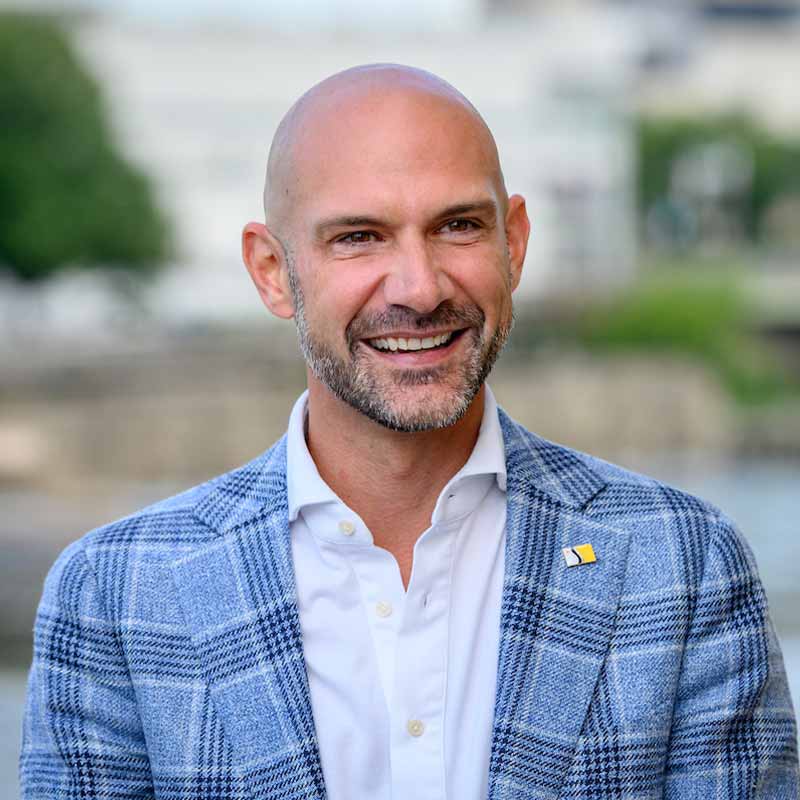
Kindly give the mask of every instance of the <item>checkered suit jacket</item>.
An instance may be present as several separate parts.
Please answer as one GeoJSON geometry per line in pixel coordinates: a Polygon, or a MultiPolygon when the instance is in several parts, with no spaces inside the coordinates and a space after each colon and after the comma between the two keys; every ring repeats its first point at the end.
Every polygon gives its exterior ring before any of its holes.
{"type": "MultiPolygon", "coordinates": [[[[794,800],[797,796],[796,730],[783,666],[752,555],[729,521],[704,501],[533,436],[501,413],[508,468],[507,549],[495,718],[487,796],[493,800],[546,800],[762,798],[794,800]],[[592,542],[598,562],[567,569],[560,548],[592,542]]],[[[322,800],[325,795],[304,663],[288,532],[285,439],[249,465],[85,536],[64,551],[48,576],[37,618],[21,759],[22,794],[25,799],[322,800]]]]}

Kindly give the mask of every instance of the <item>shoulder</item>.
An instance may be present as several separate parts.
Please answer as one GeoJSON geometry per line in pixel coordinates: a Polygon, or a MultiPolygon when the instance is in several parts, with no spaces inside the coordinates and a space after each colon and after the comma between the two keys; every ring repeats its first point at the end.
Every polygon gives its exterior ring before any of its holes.
{"type": "Polygon", "coordinates": [[[583,458],[606,479],[606,486],[587,506],[586,513],[600,523],[628,531],[631,537],[631,561],[635,574],[651,575],[653,585],[697,587],[702,582],[752,580],[757,576],[756,564],[751,550],[737,524],[722,510],[707,500],[648,476],[639,474],[589,456],[583,458]]]}
{"type": "Polygon", "coordinates": [[[623,519],[639,514],[652,513],[675,507],[693,513],[717,518],[723,516],[721,511],[709,502],[650,476],[633,471],[595,456],[546,439],[528,430],[501,411],[500,417],[503,430],[509,471],[514,470],[539,489],[566,503],[579,507],[591,515],[623,519]]]}
{"type": "Polygon", "coordinates": [[[506,417],[504,425],[517,440],[510,449],[527,451],[526,460],[540,464],[532,469],[533,479],[557,498],[571,500],[573,508],[592,523],[630,538],[630,564],[634,575],[648,575],[654,588],[660,584],[696,584],[701,581],[712,554],[721,550],[730,553],[730,570],[752,575],[755,570],[752,554],[738,527],[724,512],[708,501],[650,476],[633,471],[586,453],[543,439],[506,417]]]}
{"type": "Polygon", "coordinates": [[[213,541],[235,524],[238,518],[251,516],[266,505],[284,502],[282,488],[285,483],[285,437],[264,453],[246,464],[86,533],[63,550],[49,571],[45,583],[44,600],[57,601],[61,605],[78,602],[82,593],[90,589],[119,596],[137,582],[143,582],[142,568],[146,567],[152,573],[200,545],[213,541]]]}

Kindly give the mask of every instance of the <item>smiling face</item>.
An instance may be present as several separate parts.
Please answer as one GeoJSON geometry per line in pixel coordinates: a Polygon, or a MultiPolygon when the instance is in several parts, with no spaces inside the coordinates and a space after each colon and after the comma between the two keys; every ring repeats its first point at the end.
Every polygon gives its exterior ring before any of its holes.
{"type": "Polygon", "coordinates": [[[511,313],[495,328],[488,340],[484,331],[485,315],[473,302],[460,307],[446,301],[430,314],[418,314],[404,307],[393,307],[380,312],[358,314],[345,330],[348,355],[340,356],[324,336],[318,335],[308,323],[304,296],[292,264],[290,282],[295,306],[295,318],[301,349],[313,376],[343,402],[375,421],[393,430],[412,432],[450,426],[463,417],[483,383],[505,342],[511,327],[511,313]]]}
{"type": "Polygon", "coordinates": [[[384,75],[381,80],[332,87],[293,131],[291,177],[268,213],[288,244],[283,266],[312,391],[323,386],[342,402],[384,426],[405,432],[451,426],[467,412],[507,338],[512,322],[511,293],[519,279],[528,231],[523,199],[506,197],[491,135],[473,109],[455,95],[384,75]]]}

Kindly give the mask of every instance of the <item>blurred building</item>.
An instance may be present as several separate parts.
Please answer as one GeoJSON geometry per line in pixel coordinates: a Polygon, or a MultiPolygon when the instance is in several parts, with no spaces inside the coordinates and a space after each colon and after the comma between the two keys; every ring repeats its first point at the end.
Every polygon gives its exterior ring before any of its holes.
{"type": "Polygon", "coordinates": [[[113,91],[114,116],[129,151],[158,178],[184,248],[186,263],[160,284],[163,309],[189,315],[238,313],[254,307],[252,292],[243,277],[237,248],[242,222],[261,217],[260,200],[266,153],[274,128],[293,100],[318,80],[349,65],[375,61],[399,61],[430,69],[460,87],[483,113],[497,138],[509,188],[528,197],[535,232],[523,292],[538,293],[553,285],[602,284],[626,278],[632,267],[631,185],[632,157],[623,102],[627,77],[611,36],[588,36],[575,51],[553,46],[552,26],[504,26],[481,33],[470,30],[423,36],[366,36],[357,31],[318,32],[301,37],[271,32],[263,27],[138,27],[100,18],[80,27],[79,40],[95,69],[113,91]],[[187,291],[187,270],[191,270],[191,291],[187,291]]]}
{"type": "MultiPolygon", "coordinates": [[[[800,73],[800,25],[796,24],[798,0],[674,0],[570,0],[392,0],[368,6],[360,0],[292,4],[277,0],[234,0],[223,7],[214,0],[175,0],[170,4],[136,0],[27,0],[25,7],[70,9],[68,25],[80,52],[105,91],[116,132],[129,156],[154,178],[161,201],[175,227],[181,254],[148,291],[143,302],[157,319],[177,323],[236,320],[263,313],[240,264],[239,235],[243,223],[261,216],[260,199],[267,148],[278,121],[296,97],[327,74],[361,62],[394,61],[431,69],[461,88],[482,112],[497,138],[509,189],[527,196],[534,231],[519,299],[619,286],[632,276],[636,263],[635,164],[631,111],[644,109],[663,113],[745,109],[780,129],[800,129],[800,99],[793,78],[800,73]]],[[[101,326],[120,317],[111,288],[94,278],[66,276],[33,293],[0,286],[0,317],[10,325],[71,330],[101,326]]]]}
{"type": "MultiPolygon", "coordinates": [[[[259,3],[257,18],[233,9],[226,18],[118,14],[100,11],[72,16],[68,26],[83,57],[105,90],[114,126],[125,152],[154,178],[162,203],[175,225],[181,255],[149,291],[146,301],[157,318],[176,321],[229,320],[263,313],[240,263],[239,236],[243,222],[261,217],[260,201],[266,152],[276,124],[296,97],[324,76],[360,62],[393,61],[425,67],[453,82],[479,107],[497,138],[509,190],[526,195],[533,224],[531,250],[519,297],[625,282],[634,266],[633,155],[628,108],[632,80],[628,30],[607,14],[586,10],[555,14],[506,9],[486,25],[486,6],[473,0],[450,0],[437,4],[401,1],[378,4],[365,16],[362,3],[346,0],[336,4],[259,3]]],[[[108,315],[102,309],[69,321],[74,304],[40,298],[38,315],[57,316],[66,327],[108,315]]],[[[87,293],[77,278],[63,278],[44,290],[44,294],[77,293],[102,306],[103,287],[87,293]]],[[[31,318],[15,295],[16,319],[31,318]]]]}
{"type": "MultiPolygon", "coordinates": [[[[643,75],[639,87],[639,103],[653,111],[703,114],[717,111],[744,110],[780,132],[788,133],[800,131],[800,95],[796,90],[795,76],[800,74],[800,19],[796,12],[779,15],[775,13],[745,14],[743,8],[737,13],[720,13],[721,6],[734,4],[712,3],[703,6],[717,10],[693,19],[697,34],[690,58],[682,69],[653,72],[643,75]]],[[[797,7],[797,3],[779,5],[797,7]]]]}

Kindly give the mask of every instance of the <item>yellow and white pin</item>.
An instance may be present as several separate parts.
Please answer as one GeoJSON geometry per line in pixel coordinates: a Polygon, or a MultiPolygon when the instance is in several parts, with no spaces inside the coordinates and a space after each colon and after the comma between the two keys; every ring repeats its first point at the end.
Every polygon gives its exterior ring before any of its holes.
{"type": "Polygon", "coordinates": [[[584,544],[563,548],[562,550],[567,566],[570,567],[596,562],[597,559],[591,543],[584,544]]]}

